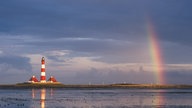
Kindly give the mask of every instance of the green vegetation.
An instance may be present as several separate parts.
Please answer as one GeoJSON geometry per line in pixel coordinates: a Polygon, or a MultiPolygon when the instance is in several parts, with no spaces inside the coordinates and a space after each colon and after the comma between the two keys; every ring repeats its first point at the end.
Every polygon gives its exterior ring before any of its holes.
{"type": "Polygon", "coordinates": [[[144,88],[151,89],[182,89],[187,88],[192,89],[192,85],[167,85],[151,84],[113,84],[97,85],[65,85],[61,83],[17,83],[19,84],[9,85],[0,85],[0,89],[6,88],[4,89],[16,89],[33,88],[133,88],[146,89],[144,88]]]}
{"type": "Polygon", "coordinates": [[[16,84],[15,87],[18,88],[60,88],[64,87],[64,85],[60,83],[18,83],[20,84],[16,84]]]}

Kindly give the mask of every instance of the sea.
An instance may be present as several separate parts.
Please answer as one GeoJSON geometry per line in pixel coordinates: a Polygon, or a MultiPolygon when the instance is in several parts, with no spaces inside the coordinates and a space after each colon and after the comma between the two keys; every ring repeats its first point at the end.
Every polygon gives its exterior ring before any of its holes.
{"type": "Polygon", "coordinates": [[[192,108],[192,89],[127,89],[123,88],[119,89],[109,88],[108,89],[104,88],[62,88],[63,89],[55,88],[44,88],[40,89],[0,89],[0,108],[192,108]]]}

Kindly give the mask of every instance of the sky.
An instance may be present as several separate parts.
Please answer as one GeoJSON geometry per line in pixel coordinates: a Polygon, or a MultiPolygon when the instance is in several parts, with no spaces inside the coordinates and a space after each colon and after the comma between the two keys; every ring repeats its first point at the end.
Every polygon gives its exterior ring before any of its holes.
{"type": "Polygon", "coordinates": [[[28,81],[33,74],[39,79],[40,75],[41,61],[41,57],[45,57],[46,63],[46,74],[48,79],[52,75],[59,81],[65,84],[85,84],[132,83],[159,83],[158,78],[167,84],[192,84],[192,29],[192,13],[191,0],[16,0],[1,0],[0,5],[0,84],[9,84],[28,81]],[[154,67],[158,65],[153,62],[150,50],[152,45],[149,38],[149,25],[153,27],[153,33],[156,38],[158,49],[156,49],[161,56],[160,58],[162,62],[163,72],[155,72],[154,67]]]}

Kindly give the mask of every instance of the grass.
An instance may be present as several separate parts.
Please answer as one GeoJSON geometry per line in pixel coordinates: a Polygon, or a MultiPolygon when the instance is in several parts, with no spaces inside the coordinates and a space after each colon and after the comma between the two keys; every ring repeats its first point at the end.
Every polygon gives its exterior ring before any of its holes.
{"type": "Polygon", "coordinates": [[[19,84],[5,85],[0,85],[0,89],[6,88],[9,89],[14,88],[12,89],[19,88],[17,89],[22,88],[20,89],[25,88],[133,88],[146,89],[144,88],[151,89],[182,89],[187,88],[192,89],[192,85],[168,85],[152,84],[108,84],[102,85],[104,84],[100,85],[85,85],[87,84],[81,85],[65,85],[61,83],[17,83],[19,84]]]}

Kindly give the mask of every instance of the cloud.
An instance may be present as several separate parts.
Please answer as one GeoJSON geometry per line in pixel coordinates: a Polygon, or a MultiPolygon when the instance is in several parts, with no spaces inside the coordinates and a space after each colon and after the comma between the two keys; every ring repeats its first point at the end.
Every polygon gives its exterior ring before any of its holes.
{"type": "Polygon", "coordinates": [[[32,67],[30,63],[29,64],[30,59],[25,57],[10,55],[1,55],[0,58],[0,73],[1,77],[0,82],[3,83],[12,83],[26,81],[26,77],[31,74],[32,70],[32,67]]]}
{"type": "MultiPolygon", "coordinates": [[[[0,67],[6,72],[16,72],[29,70],[34,74],[39,74],[40,62],[41,57],[45,56],[47,61],[48,71],[55,72],[56,76],[63,77],[69,80],[66,82],[73,82],[80,81],[85,82],[83,75],[89,77],[94,80],[91,82],[99,82],[99,79],[106,79],[105,82],[109,82],[114,78],[117,82],[122,80],[132,82],[133,78],[138,77],[137,81],[145,81],[140,76],[135,73],[142,71],[147,72],[140,74],[148,78],[151,74],[151,55],[150,53],[147,26],[147,17],[151,19],[151,24],[153,24],[155,32],[159,39],[161,45],[166,71],[173,72],[188,71],[192,70],[188,67],[182,65],[187,64],[191,64],[191,57],[192,53],[191,46],[191,18],[192,14],[190,13],[191,7],[191,1],[183,1],[163,0],[159,1],[149,0],[144,1],[138,0],[131,1],[123,0],[119,1],[115,0],[96,0],[80,0],[82,1],[60,0],[55,1],[35,0],[31,1],[22,0],[16,1],[13,0],[9,1],[0,1],[0,13],[1,11],[0,22],[1,25],[0,30],[0,67]],[[80,80],[73,80],[74,77],[80,80]],[[173,67],[169,65],[173,63],[173,67]],[[92,74],[98,77],[91,76],[92,74]]],[[[149,78],[150,82],[154,79],[149,78]]],[[[181,74],[185,76],[185,72],[181,74]]]]}
{"type": "MultiPolygon", "coordinates": [[[[65,54],[62,56],[58,56],[59,60],[51,58],[46,58],[46,68],[47,76],[53,75],[60,81],[66,84],[85,84],[91,83],[100,84],[104,82],[105,83],[121,83],[125,82],[130,83],[156,83],[156,77],[155,77],[157,73],[153,71],[153,64],[141,63],[106,63],[101,61],[97,61],[98,57],[83,57],[69,56],[74,52],[71,52],[66,55],[65,54]]],[[[185,82],[186,83],[190,81],[188,78],[186,81],[179,80],[178,78],[185,78],[185,76],[189,75],[192,70],[192,64],[165,64],[164,67],[164,73],[163,73],[166,80],[166,83],[172,83],[170,84],[176,83],[180,84],[185,82]],[[179,75],[182,74],[182,76],[179,75]]],[[[40,61],[41,55],[37,56],[36,54],[37,60],[39,56],[39,61],[36,65],[32,62],[30,63],[35,65],[33,65],[35,69],[40,69],[40,61]]],[[[35,60],[34,55],[30,55],[31,59],[35,60]]],[[[63,52],[61,51],[52,51],[55,52],[63,52]]],[[[37,76],[40,72],[36,72],[37,76]]],[[[44,53],[47,54],[49,53],[44,53]]]]}
{"type": "MultiPolygon", "coordinates": [[[[86,37],[103,37],[104,34],[106,38],[122,39],[122,37],[112,35],[114,34],[121,35],[125,38],[127,38],[126,34],[136,34],[138,33],[135,29],[143,31],[141,24],[143,22],[142,17],[142,9],[138,8],[134,8],[129,2],[123,2],[128,5],[120,6],[121,3],[114,1],[109,3],[109,1],[104,2],[98,1],[93,3],[86,0],[86,2],[80,2],[77,5],[77,1],[53,2],[55,1],[38,2],[40,1],[26,2],[27,1],[13,2],[9,3],[5,2],[1,3],[1,5],[4,11],[2,13],[7,14],[2,18],[2,22],[5,27],[1,28],[3,32],[14,34],[25,35],[33,35],[37,37],[55,38],[64,37],[79,37],[77,36],[86,37]],[[54,8],[48,8],[48,6],[52,7],[54,8]],[[12,17],[15,20],[11,20],[12,17]],[[97,34],[102,34],[101,36],[97,34]],[[116,5],[117,2],[119,5],[116,5]]],[[[136,36],[132,36],[132,38],[136,36]]]]}
{"type": "Polygon", "coordinates": [[[166,75],[164,77],[166,78],[166,82],[170,83],[171,84],[191,84],[192,82],[190,76],[192,75],[191,70],[186,70],[184,69],[180,70],[182,69],[178,70],[170,71],[164,74],[166,75]]]}
{"type": "Polygon", "coordinates": [[[60,62],[58,61],[63,62],[66,60],[67,60],[65,56],[69,54],[71,52],[67,50],[56,50],[58,51],[54,50],[52,51],[48,51],[44,53],[48,59],[49,59],[56,61],[60,62]],[[64,59],[64,57],[65,57],[65,58],[64,59]]]}
{"type": "Polygon", "coordinates": [[[0,50],[0,55],[3,54],[3,51],[0,50]]]}
{"type": "Polygon", "coordinates": [[[191,1],[179,2],[181,1],[158,1],[148,0],[144,2],[142,1],[118,1],[112,0],[108,1],[92,1],[84,0],[80,2],[78,1],[45,1],[28,1],[20,0],[16,2],[12,0],[12,2],[2,1],[0,5],[2,9],[1,12],[3,15],[1,18],[1,25],[4,25],[0,28],[0,32],[21,35],[31,35],[40,39],[51,38],[51,39],[65,37],[102,38],[106,38],[124,40],[145,38],[146,32],[146,16],[152,17],[151,18],[159,35],[160,39],[168,41],[177,42],[184,44],[189,44],[191,39],[189,35],[191,34],[190,30],[191,26],[190,19],[191,15],[189,10],[191,1]]]}
{"type": "Polygon", "coordinates": [[[92,68],[87,72],[85,72],[81,74],[77,73],[75,77],[74,77],[77,81],[78,82],[82,82],[86,84],[90,83],[95,84],[100,84],[105,83],[109,84],[116,83],[143,83],[143,82],[148,83],[152,83],[156,82],[154,80],[153,74],[151,72],[147,72],[141,71],[143,72],[137,72],[133,70],[128,70],[123,72],[119,67],[119,69],[117,68],[114,70],[109,68],[107,71],[103,72],[103,70],[95,69],[96,68],[92,68]],[[146,80],[147,79],[149,80],[146,80]]]}
{"type": "MultiPolygon", "coordinates": [[[[47,52],[52,51],[49,49],[59,50],[61,50],[60,51],[64,49],[67,51],[71,51],[74,57],[75,56],[83,56],[87,57],[92,56],[98,56],[100,57],[99,61],[110,62],[114,63],[119,62],[147,62],[149,61],[149,57],[148,44],[144,43],[137,42],[124,40],[104,39],[94,38],[61,38],[57,39],[50,39],[52,40],[47,39],[46,41],[44,40],[34,41],[26,42],[26,47],[27,45],[34,48],[38,47],[38,49],[36,50],[42,51],[48,50],[47,51],[47,52]]],[[[33,50],[35,53],[36,49],[33,50]]],[[[24,50],[29,50],[27,49],[26,49],[24,50]]]]}
{"type": "Polygon", "coordinates": [[[11,55],[9,56],[0,56],[0,64],[3,65],[2,68],[10,69],[15,68],[13,69],[25,70],[26,72],[30,72],[32,68],[31,69],[31,64],[29,62],[30,59],[29,58],[16,56],[11,55]]]}
{"type": "Polygon", "coordinates": [[[162,49],[163,53],[162,51],[163,55],[162,53],[164,61],[164,62],[168,64],[190,64],[192,63],[191,61],[192,59],[189,59],[192,57],[190,57],[192,53],[192,50],[190,46],[186,45],[180,43],[172,42],[165,41],[162,45],[162,49]]]}

